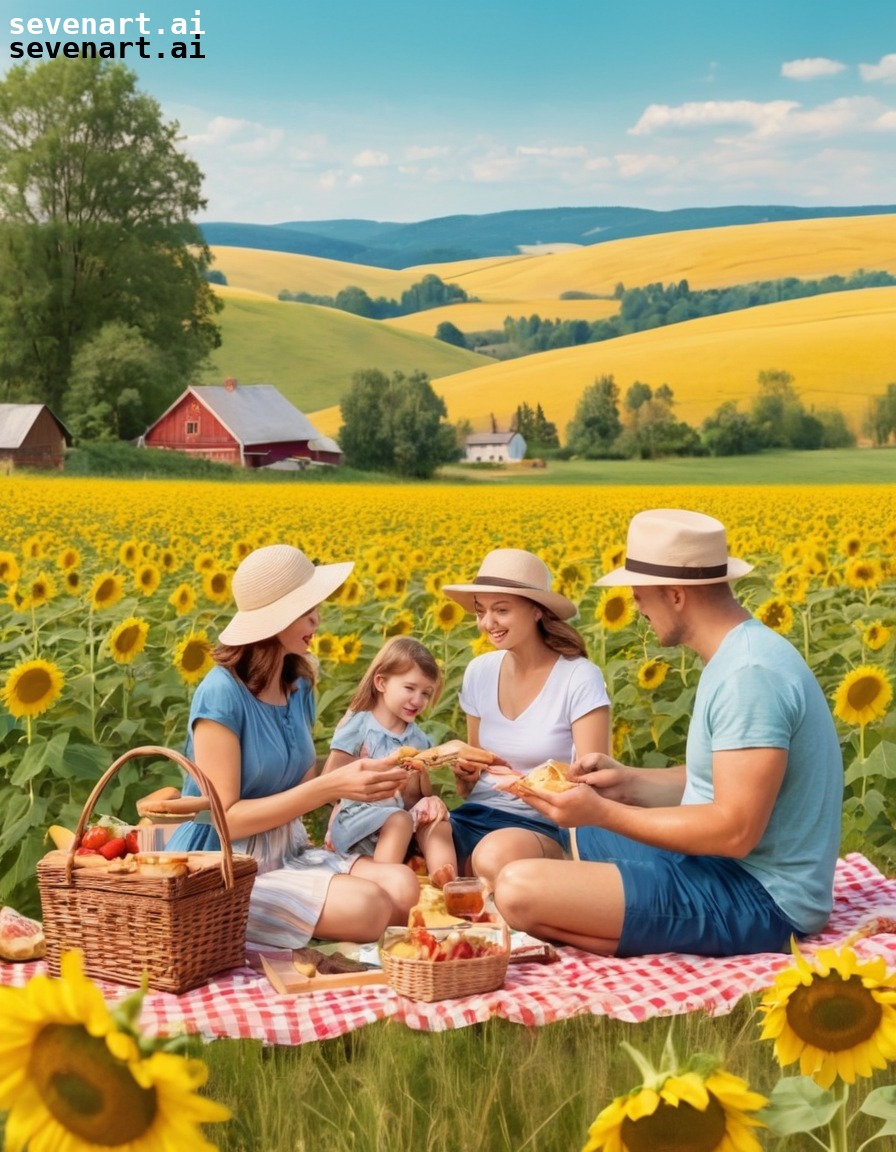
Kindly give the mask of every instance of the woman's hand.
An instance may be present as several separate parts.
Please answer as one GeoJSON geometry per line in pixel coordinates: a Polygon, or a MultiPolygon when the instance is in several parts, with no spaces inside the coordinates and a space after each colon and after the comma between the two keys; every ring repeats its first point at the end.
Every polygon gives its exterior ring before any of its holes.
{"type": "Polygon", "coordinates": [[[630,778],[633,770],[603,753],[590,753],[583,756],[573,763],[567,775],[569,780],[576,783],[584,783],[598,790],[603,797],[622,803],[629,803],[630,778]]]}
{"type": "Polygon", "coordinates": [[[322,779],[333,786],[333,799],[346,799],[367,802],[373,802],[390,798],[407,783],[410,770],[398,764],[396,753],[382,759],[361,758],[328,772],[322,779]]]}

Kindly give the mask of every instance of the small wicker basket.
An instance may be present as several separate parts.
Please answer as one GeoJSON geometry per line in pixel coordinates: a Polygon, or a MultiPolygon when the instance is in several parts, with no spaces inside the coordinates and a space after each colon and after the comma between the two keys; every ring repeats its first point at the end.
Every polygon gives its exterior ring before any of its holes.
{"type": "Polygon", "coordinates": [[[87,975],[121,984],[139,985],[146,973],[150,988],[179,994],[207,983],[213,975],[244,964],[249,900],[258,863],[249,855],[234,855],[221,802],[211,782],[197,766],[177,752],[156,745],[131,749],[118,758],[99,780],[85,803],[70,849],[48,853],[37,865],[49,972],[59,974],[61,953],[74,949],[82,950],[87,975]],[[177,876],[110,873],[100,868],[74,868],[75,854],[96,803],[104,788],[126,762],[143,755],[174,760],[191,776],[209,799],[212,821],[222,844],[221,852],[189,853],[189,873],[177,876]]]}
{"type": "MultiPolygon", "coordinates": [[[[474,924],[459,930],[483,938],[499,946],[499,950],[489,955],[467,959],[438,961],[406,958],[390,954],[388,945],[407,931],[403,929],[387,930],[380,947],[380,958],[387,982],[393,990],[411,999],[428,1002],[483,993],[496,990],[503,985],[509,961],[509,940],[506,927],[487,924],[474,924]]],[[[426,929],[439,940],[449,933],[458,931],[457,927],[426,929]]]]}

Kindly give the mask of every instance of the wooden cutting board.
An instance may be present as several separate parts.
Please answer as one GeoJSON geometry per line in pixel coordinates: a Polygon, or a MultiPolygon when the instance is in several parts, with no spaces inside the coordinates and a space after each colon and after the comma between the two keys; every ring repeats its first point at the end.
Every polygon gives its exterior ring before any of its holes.
{"type": "Polygon", "coordinates": [[[297,970],[290,960],[269,958],[261,954],[260,958],[264,972],[271,984],[278,993],[290,995],[371,985],[385,985],[387,982],[385,974],[380,968],[350,973],[318,974],[312,977],[304,975],[297,970]]]}

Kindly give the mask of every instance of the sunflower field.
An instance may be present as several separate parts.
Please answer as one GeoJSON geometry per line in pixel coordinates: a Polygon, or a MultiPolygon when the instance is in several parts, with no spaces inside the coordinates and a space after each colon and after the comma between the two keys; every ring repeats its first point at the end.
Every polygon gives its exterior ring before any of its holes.
{"type": "MultiPolygon", "coordinates": [[[[896,716],[892,687],[896,624],[896,495],[891,487],[551,487],[246,484],[12,476],[0,488],[4,528],[0,544],[0,902],[39,916],[35,871],[49,824],[75,825],[96,779],[121,753],[137,745],[183,746],[191,691],[211,665],[210,649],[233,609],[229,581],[240,560],[258,545],[293,543],[318,562],[355,561],[354,573],[324,607],[315,646],[320,668],[315,736],[321,756],[364,668],[387,636],[411,632],[431,649],[443,666],[447,688],[422,723],[436,741],[465,733],[457,694],[466,663],[484,647],[472,617],[439,593],[443,584],[471,579],[488,549],[519,546],[541,554],[554,575],[554,587],[580,604],[577,624],[605,675],[613,704],[613,753],[626,762],[658,767],[681,760],[700,665],[690,651],[661,649],[625,589],[597,589],[594,580],[622,560],[629,517],[645,507],[688,507],[716,516],[727,525],[730,551],[756,565],[736,590],[747,607],[801,650],[829,698],[842,741],[844,765],[844,849],[868,852],[884,868],[896,866],[896,716]]],[[[101,798],[96,810],[134,820],[136,798],[177,776],[169,761],[127,763],[101,798]]],[[[449,806],[456,802],[451,776],[436,781],[449,806]]]]}

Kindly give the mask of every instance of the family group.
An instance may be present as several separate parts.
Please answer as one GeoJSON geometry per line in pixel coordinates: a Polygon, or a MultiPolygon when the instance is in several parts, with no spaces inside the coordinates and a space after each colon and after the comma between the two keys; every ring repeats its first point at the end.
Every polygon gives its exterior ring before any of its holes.
{"type": "MultiPolygon", "coordinates": [[[[283,544],[262,547],[243,559],[232,580],[237,612],[220,634],[212,668],[193,695],[185,751],[216,786],[234,847],[259,861],[249,912],[248,940],[257,947],[298,948],[312,939],[374,941],[389,924],[405,924],[420,892],[417,876],[404,862],[411,847],[423,855],[433,883],[472,873],[485,879],[497,910],[510,926],[542,939],[619,957],[669,951],[722,955],[785,950],[791,939],[820,931],[831,912],[833,877],[839,848],[843,768],[838,740],[823,692],[796,648],[745,609],[731,588],[752,566],[729,555],[724,525],[706,514],[678,509],[654,509],[635,514],[629,526],[624,563],[597,583],[632,587],[635,603],[663,646],[688,646],[701,659],[702,669],[688,730],[685,764],[658,769],[623,765],[610,757],[610,702],[603,677],[575,626],[576,604],[552,589],[551,573],[536,554],[506,547],[488,553],[471,583],[445,585],[443,592],[473,614],[494,649],[472,659],[465,669],[459,702],[466,719],[463,753],[452,763],[460,802],[450,812],[422,773],[404,763],[398,749],[432,747],[419,719],[442,691],[442,670],[426,647],[409,636],[389,639],[366,671],[319,767],[312,737],[317,666],[310,652],[324,602],[347,580],[352,563],[314,565],[299,549],[283,544]],[[569,787],[553,793],[506,790],[496,765],[525,775],[550,758],[568,765],[569,787]],[[303,817],[327,805],[333,810],[324,845],[310,844],[303,817]]],[[[217,848],[215,828],[196,822],[178,828],[172,849],[217,848]]]]}

